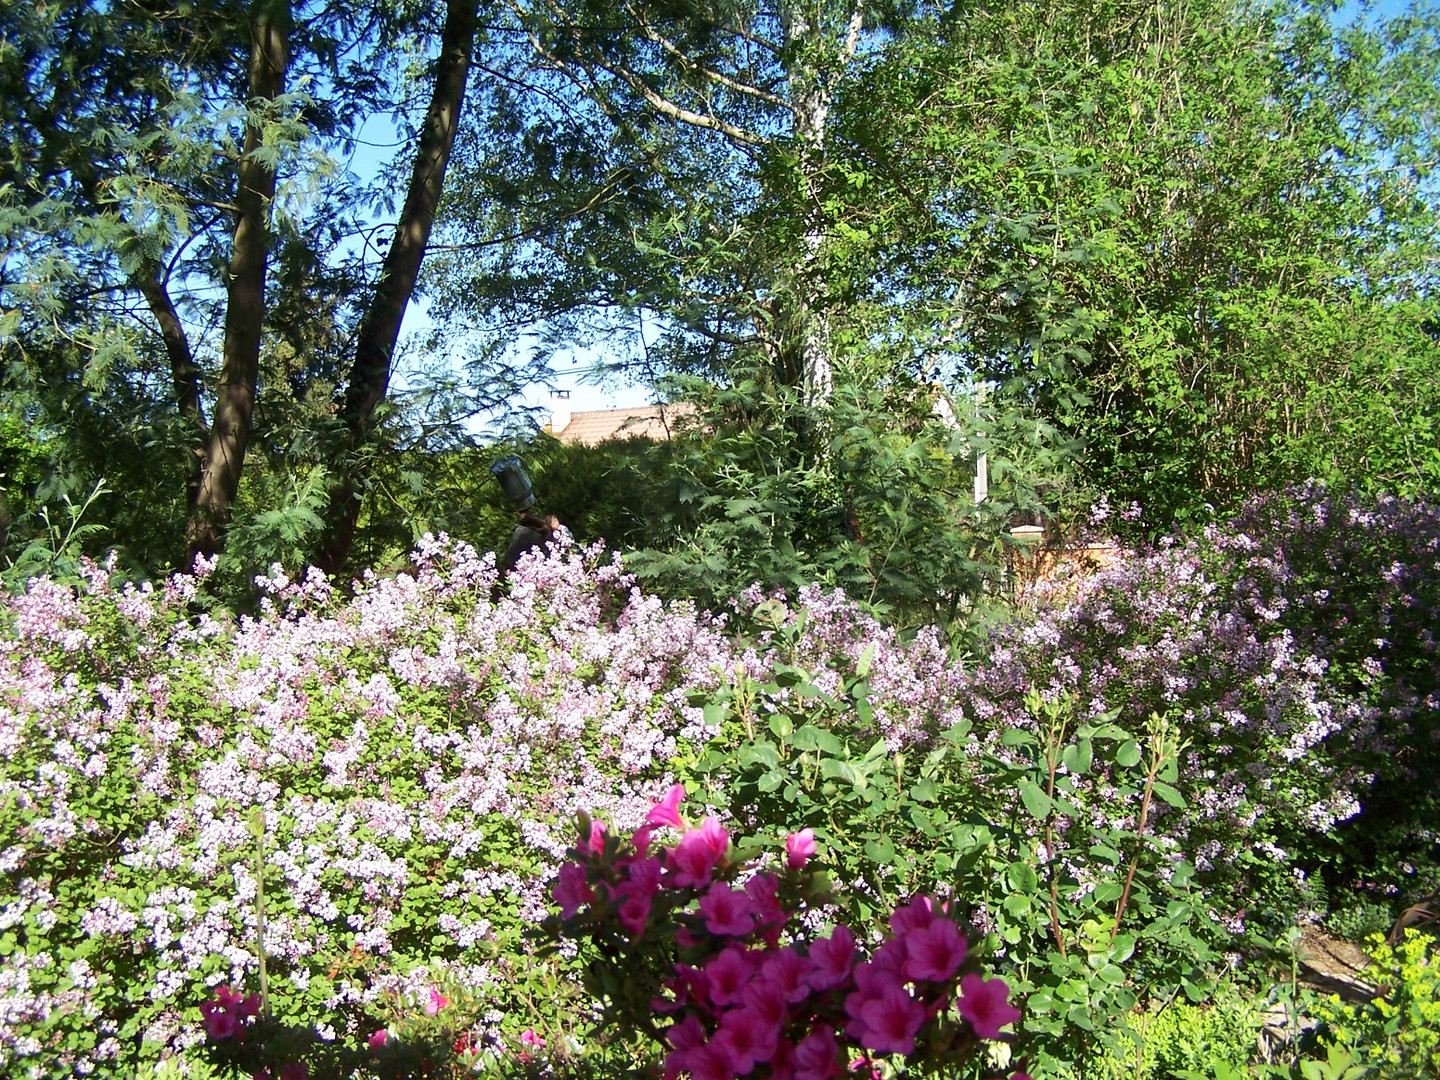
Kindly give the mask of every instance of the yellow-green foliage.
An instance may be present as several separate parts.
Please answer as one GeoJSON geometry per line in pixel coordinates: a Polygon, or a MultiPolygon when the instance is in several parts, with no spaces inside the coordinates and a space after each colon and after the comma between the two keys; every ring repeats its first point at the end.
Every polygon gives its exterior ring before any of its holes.
{"type": "Polygon", "coordinates": [[[1242,1070],[1253,1056],[1262,1022],[1261,1010],[1250,992],[1225,983],[1210,1001],[1197,1006],[1181,999],[1157,1009],[1153,1007],[1134,1013],[1128,1021],[1129,1033],[1120,1036],[1093,1070],[1086,1070],[1085,1075],[1116,1080],[1169,1080],[1191,1069],[1209,1077],[1220,1065],[1242,1070]]]}
{"type": "Polygon", "coordinates": [[[1371,938],[1370,952],[1376,963],[1367,970],[1367,977],[1379,992],[1371,1002],[1358,1004],[1344,1002],[1334,995],[1317,1004],[1315,1015],[1324,1023],[1323,1037],[1332,1044],[1353,1049],[1361,1061],[1375,1068],[1381,1076],[1415,1078],[1440,1076],[1440,947],[1436,938],[1413,929],[1407,931],[1399,946],[1391,949],[1378,936],[1371,938]]]}

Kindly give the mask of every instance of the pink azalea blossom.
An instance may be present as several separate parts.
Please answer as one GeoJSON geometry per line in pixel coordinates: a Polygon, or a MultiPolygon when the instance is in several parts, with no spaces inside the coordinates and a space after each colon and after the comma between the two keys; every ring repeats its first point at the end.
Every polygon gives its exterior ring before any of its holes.
{"type": "Polygon", "coordinates": [[[767,942],[773,947],[777,946],[780,933],[789,915],[778,896],[778,882],[773,874],[766,872],[754,875],[745,885],[745,892],[752,902],[752,910],[767,942]]]}
{"type": "Polygon", "coordinates": [[[781,1027],[780,1021],[748,1007],[730,1009],[722,1015],[719,1027],[712,1043],[728,1057],[736,1074],[742,1076],[750,1072],[756,1064],[767,1062],[776,1049],[781,1027]]]}
{"type": "Polygon", "coordinates": [[[685,792],[683,785],[675,784],[667,792],[664,798],[648,812],[645,824],[657,827],[670,827],[683,830],[684,823],[678,809],[679,805],[684,798],[685,792]]]}
{"type": "Polygon", "coordinates": [[[700,912],[704,917],[707,930],[713,935],[742,937],[750,933],[755,924],[755,917],[751,909],[751,901],[745,892],[733,889],[722,882],[715,882],[700,900],[700,912]]]}
{"type": "Polygon", "coordinates": [[[600,854],[604,848],[606,830],[603,822],[596,820],[592,820],[590,834],[588,840],[588,847],[592,854],[600,854]]]}
{"type": "Polygon", "coordinates": [[[926,1018],[925,1009],[901,985],[888,985],[879,996],[870,998],[861,1006],[859,1018],[865,1029],[860,1041],[867,1049],[880,1053],[910,1054],[915,1049],[915,1037],[926,1018]]]}
{"type": "Polygon", "coordinates": [[[836,926],[829,938],[816,940],[810,947],[808,957],[811,967],[806,977],[809,984],[814,990],[823,992],[840,984],[849,977],[855,958],[854,938],[847,926],[836,926]]]}
{"type": "Polygon", "coordinates": [[[552,890],[552,897],[561,909],[562,917],[569,919],[577,913],[580,907],[594,899],[594,893],[587,880],[585,867],[573,862],[566,862],[560,868],[557,881],[552,890]]]}
{"type": "Polygon", "coordinates": [[[676,847],[669,852],[669,865],[672,872],[672,883],[677,888],[700,887],[709,881],[714,868],[728,850],[729,835],[715,816],[707,816],[701,826],[686,833],[676,847]]]}
{"type": "Polygon", "coordinates": [[[733,945],[708,961],[704,969],[709,982],[709,995],[713,1004],[722,1006],[740,1003],[744,989],[754,975],[754,966],[750,957],[742,947],[733,945]]]}
{"type": "Polygon", "coordinates": [[[796,1004],[808,996],[810,991],[807,977],[812,966],[808,958],[800,956],[793,947],[787,946],[772,951],[763,963],[761,973],[762,977],[778,986],[787,1004],[796,1004]]]}
{"type": "Polygon", "coordinates": [[[790,833],[786,841],[787,866],[793,870],[802,869],[817,850],[813,829],[807,828],[790,833]]]}
{"type": "Polygon", "coordinates": [[[960,967],[967,954],[968,942],[949,918],[937,918],[927,927],[911,932],[906,939],[907,958],[905,964],[905,974],[912,980],[920,981],[943,982],[951,978],[960,967]]]}
{"type": "Polygon", "coordinates": [[[445,997],[436,989],[432,987],[429,991],[429,996],[424,1008],[426,1014],[432,1016],[436,1015],[449,1004],[449,1000],[445,997]]]}
{"type": "Polygon", "coordinates": [[[237,1032],[239,1025],[237,1013],[226,1007],[221,1001],[212,1000],[201,1003],[202,1022],[209,1037],[216,1040],[223,1040],[233,1037],[237,1032]]]}
{"type": "Polygon", "coordinates": [[[546,1045],[546,1040],[537,1034],[533,1028],[528,1028],[520,1034],[520,1045],[533,1047],[537,1049],[543,1049],[546,1045]]]}
{"type": "Polygon", "coordinates": [[[1021,1017],[1021,1011],[1008,1003],[1008,985],[1002,977],[987,979],[973,972],[964,976],[961,983],[961,996],[958,1003],[959,1011],[981,1038],[997,1038],[1001,1028],[1021,1017]]]}
{"type": "Polygon", "coordinates": [[[936,918],[931,899],[924,895],[916,897],[909,903],[895,910],[890,917],[891,929],[897,938],[903,938],[914,932],[928,927],[936,918]]]}
{"type": "Polygon", "coordinates": [[[386,1045],[389,1040],[389,1034],[387,1029],[382,1028],[375,1031],[368,1037],[367,1044],[372,1051],[377,1051],[386,1045]]]}
{"type": "Polygon", "coordinates": [[[735,1080],[737,1073],[731,1056],[715,1039],[690,1051],[686,1054],[686,1063],[693,1080],[735,1080]]]}
{"type": "Polygon", "coordinates": [[[840,1048],[833,1029],[822,1025],[814,1029],[796,1045],[794,1055],[794,1080],[831,1080],[843,1070],[840,1061],[840,1048]]]}
{"type": "Polygon", "coordinates": [[[618,911],[618,917],[621,924],[632,937],[637,939],[644,933],[652,908],[652,896],[632,895],[624,900],[618,911]]]}

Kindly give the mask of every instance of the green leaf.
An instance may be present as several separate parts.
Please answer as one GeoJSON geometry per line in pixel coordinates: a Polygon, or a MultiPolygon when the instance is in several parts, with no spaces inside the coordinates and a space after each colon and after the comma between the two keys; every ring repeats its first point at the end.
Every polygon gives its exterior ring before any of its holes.
{"type": "Polygon", "coordinates": [[[1187,804],[1180,792],[1170,784],[1157,780],[1154,784],[1154,792],[1169,805],[1178,809],[1183,809],[1187,804]]]}
{"type": "Polygon", "coordinates": [[[1042,820],[1050,814],[1053,808],[1053,800],[1032,780],[1028,778],[1022,778],[1019,782],[1019,789],[1021,797],[1027,811],[1034,817],[1042,820]]]}
{"type": "Polygon", "coordinates": [[[1132,767],[1139,763],[1143,755],[1139,743],[1131,738],[1123,743],[1115,750],[1115,759],[1118,764],[1127,768],[1132,767]]]}

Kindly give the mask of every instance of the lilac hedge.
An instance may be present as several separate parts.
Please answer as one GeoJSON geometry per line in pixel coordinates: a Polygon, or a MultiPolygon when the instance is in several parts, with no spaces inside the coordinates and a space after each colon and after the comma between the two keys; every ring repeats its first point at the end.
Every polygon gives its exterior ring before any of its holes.
{"type": "MultiPolygon", "coordinates": [[[[547,891],[582,807],[633,830],[657,796],[698,761],[744,687],[751,714],[813,714],[815,691],[840,701],[863,673],[867,695],[829,719],[849,741],[917,759],[962,721],[974,735],[974,754],[951,758],[995,822],[1025,820],[1020,793],[993,780],[1017,744],[1005,732],[1037,726],[1025,693],[1072,699],[1082,719],[1112,714],[1137,733],[1159,714],[1185,744],[1145,833],[1157,859],[1213,885],[1207,904],[1217,936],[1239,929],[1260,903],[1278,912],[1304,901],[1303,877],[1362,806],[1383,804],[1391,832],[1419,852],[1426,843],[1421,779],[1434,776],[1440,519],[1422,504],[1361,504],[1313,490],[1253,501],[1235,528],[1140,555],[994,629],[970,662],[954,661],[935,631],[902,639],[840,595],[809,588],[790,601],[747,595],[737,605],[751,633],[739,638],[727,620],[639,593],[613,558],[563,545],[521,564],[502,599],[492,600],[494,562],[457,543],[426,542],[411,574],[366,579],[342,597],[319,575],[268,578],[256,617],[194,616],[199,578],[178,576],[158,588],[113,587],[98,567],[80,588],[37,580],[0,613],[0,1071],[124,1076],[204,1039],[197,1004],[218,986],[255,983],[254,810],[264,816],[266,941],[276,1015],[338,1039],[362,1039],[384,1025],[396,1003],[442,984],[473,1002],[475,1043],[520,1037],[535,1003],[570,994],[561,971],[530,962],[522,932],[547,912],[547,891]]],[[[1112,871],[1089,850],[1067,848],[1063,817],[1023,839],[1025,860],[1062,863],[1078,895],[1112,871]]],[[[1103,770],[1062,767],[1071,803],[1098,821],[1136,818],[1138,793],[1114,789],[1103,770]]],[[[749,821],[779,837],[796,822],[749,821]]]]}

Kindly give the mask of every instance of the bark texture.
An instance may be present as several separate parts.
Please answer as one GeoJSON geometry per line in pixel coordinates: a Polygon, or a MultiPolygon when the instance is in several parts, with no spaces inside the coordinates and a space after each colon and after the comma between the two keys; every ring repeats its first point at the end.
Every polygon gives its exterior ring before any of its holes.
{"type": "MultiPolygon", "coordinates": [[[[222,367],[214,414],[197,495],[189,523],[187,541],[192,561],[196,554],[210,555],[219,549],[236,495],[251,431],[265,309],[265,290],[269,243],[269,216],[277,179],[273,164],[262,155],[263,129],[261,119],[253,113],[247,127],[236,196],[237,220],[227,275],[227,298],[222,367]]],[[[252,10],[249,94],[252,111],[273,101],[283,93],[288,57],[289,4],[284,0],[257,0],[252,10]]]]}
{"type": "MultiPolygon", "coordinates": [[[[376,406],[386,397],[394,353],[404,314],[413,294],[438,207],[462,109],[476,33],[478,0],[449,0],[432,96],[417,148],[416,161],[400,217],[373,298],[359,329],[353,364],[341,408],[353,453],[370,435],[376,406]]],[[[325,536],[315,563],[330,573],[339,572],[348,557],[360,511],[363,478],[354,467],[332,491],[325,536]]]]}
{"type": "Polygon", "coordinates": [[[146,301],[159,328],[170,364],[175,401],[179,414],[195,440],[194,450],[187,467],[187,508],[192,514],[198,500],[202,475],[201,462],[202,447],[207,432],[201,402],[200,369],[196,363],[182,323],[157,266],[144,266],[133,278],[134,284],[146,301]]]}

